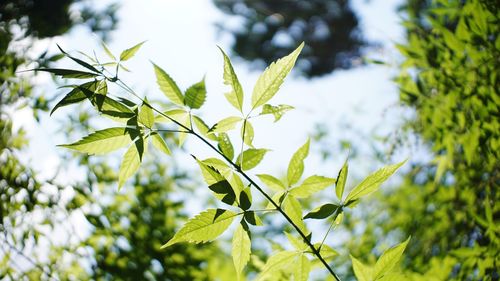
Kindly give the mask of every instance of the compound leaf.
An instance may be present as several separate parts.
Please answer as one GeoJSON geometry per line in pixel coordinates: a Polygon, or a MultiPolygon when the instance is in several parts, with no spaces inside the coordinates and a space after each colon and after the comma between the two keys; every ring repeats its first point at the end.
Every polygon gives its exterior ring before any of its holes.
{"type": "Polygon", "coordinates": [[[208,209],[191,219],[175,234],[175,236],[160,248],[165,248],[177,243],[181,242],[200,243],[214,240],[219,236],[229,227],[233,220],[238,214],[228,210],[220,209],[208,209]]]}

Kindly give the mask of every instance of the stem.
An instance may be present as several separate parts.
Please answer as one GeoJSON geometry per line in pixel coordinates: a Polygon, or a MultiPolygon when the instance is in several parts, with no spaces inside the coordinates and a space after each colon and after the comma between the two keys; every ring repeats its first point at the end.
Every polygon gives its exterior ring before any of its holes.
{"type": "Polygon", "coordinates": [[[301,230],[278,204],[256,183],[241,169],[241,167],[226,156],[217,148],[207,140],[197,133],[192,129],[180,123],[174,119],[168,116],[155,108],[137,94],[121,80],[119,78],[117,81],[119,86],[149,106],[154,111],[163,116],[167,118],[184,129],[189,133],[195,136],[226,160],[230,165],[252,185],[270,202],[295,229],[299,234],[312,251],[315,256],[319,259],[329,272],[333,276],[335,280],[340,281],[340,279],[330,266],[324,259],[321,255],[319,249],[316,249],[312,243],[310,242],[305,233],[301,230]]]}
{"type": "Polygon", "coordinates": [[[340,205],[336,210],[331,224],[330,225],[326,233],[323,238],[321,243],[319,247],[319,250],[321,250],[321,248],[323,245],[333,226],[334,225],[337,218],[340,213],[340,212],[342,208],[340,205]]]}

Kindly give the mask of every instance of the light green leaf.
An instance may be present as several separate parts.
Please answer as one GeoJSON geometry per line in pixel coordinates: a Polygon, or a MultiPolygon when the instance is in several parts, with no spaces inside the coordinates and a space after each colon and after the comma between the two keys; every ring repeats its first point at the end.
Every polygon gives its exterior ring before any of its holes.
{"type": "Polygon", "coordinates": [[[104,42],[101,42],[101,44],[105,52],[111,60],[116,61],[116,58],[112,53],[108,47],[104,42]]]}
{"type": "Polygon", "coordinates": [[[309,153],[310,139],[308,139],[305,144],[300,147],[294,154],[291,159],[289,163],[287,175],[288,185],[291,186],[296,183],[297,183],[300,178],[301,178],[304,168],[304,164],[303,162],[309,153]]]}
{"type": "Polygon", "coordinates": [[[302,184],[290,190],[290,193],[297,198],[306,198],[319,191],[335,183],[335,179],[323,176],[313,175],[304,180],[302,184]]]}
{"type": "Polygon", "coordinates": [[[296,250],[301,251],[308,249],[308,245],[303,242],[302,239],[298,238],[287,232],[285,232],[285,234],[290,243],[296,250]]]}
{"type": "Polygon", "coordinates": [[[278,192],[280,191],[284,191],[286,188],[284,184],[278,179],[271,175],[265,174],[257,174],[256,176],[267,186],[274,191],[278,192]]]}
{"type": "Polygon", "coordinates": [[[241,136],[244,143],[251,147],[253,147],[253,144],[252,144],[254,137],[254,130],[252,124],[247,120],[245,120],[241,128],[241,136]]]}
{"type": "Polygon", "coordinates": [[[311,263],[305,254],[301,254],[298,258],[294,270],[294,281],[307,281],[309,277],[309,274],[311,270],[311,263]]]}
{"type": "Polygon", "coordinates": [[[176,243],[183,242],[198,243],[212,241],[222,234],[231,224],[235,216],[240,215],[228,210],[218,209],[208,209],[188,221],[174,236],[174,237],[161,247],[162,249],[170,246],[176,243]]]}
{"type": "Polygon", "coordinates": [[[381,184],[385,181],[400,167],[408,160],[406,160],[397,164],[389,165],[380,169],[367,177],[358,185],[351,191],[345,200],[345,202],[353,201],[361,197],[369,194],[377,190],[381,184]]]}
{"type": "MultiPolygon", "coordinates": [[[[125,61],[133,57],[135,54],[145,42],[145,41],[142,42],[130,48],[123,51],[120,55],[120,61],[125,61]]],[[[106,47],[105,51],[107,49],[106,47]]]]}
{"type": "Polygon", "coordinates": [[[183,109],[172,109],[162,113],[170,118],[163,116],[163,115],[156,116],[155,119],[156,122],[166,123],[170,123],[173,121],[168,118],[172,119],[180,123],[184,122],[184,119],[186,119],[186,117],[189,117],[189,113],[183,109]]]}
{"type": "Polygon", "coordinates": [[[281,251],[271,256],[267,261],[256,280],[259,281],[265,280],[269,275],[278,271],[289,265],[295,258],[299,254],[295,251],[281,251]]]}
{"type": "Polygon", "coordinates": [[[240,280],[243,271],[246,265],[250,259],[251,249],[251,243],[250,238],[247,232],[240,223],[234,233],[232,241],[232,252],[233,262],[236,270],[237,276],[237,280],[240,280]]]}
{"type": "Polygon", "coordinates": [[[306,228],[302,218],[303,214],[302,213],[302,208],[300,204],[297,199],[290,195],[287,195],[283,202],[283,208],[285,212],[291,219],[299,228],[299,229],[307,235],[309,232],[306,228]]]}
{"type": "Polygon", "coordinates": [[[238,123],[239,122],[243,120],[241,117],[235,116],[231,116],[221,120],[213,126],[210,130],[210,132],[215,133],[220,133],[229,131],[235,128],[238,123]]]}
{"type": "Polygon", "coordinates": [[[154,124],[155,118],[154,113],[151,107],[147,102],[147,99],[146,102],[142,104],[138,116],[138,121],[148,128],[152,128],[154,124]]]}
{"type": "Polygon", "coordinates": [[[121,188],[124,184],[130,177],[136,173],[139,168],[141,163],[142,157],[147,148],[147,142],[143,142],[142,138],[137,140],[134,144],[131,145],[124,155],[120,166],[119,175],[119,188],[121,188]]]}
{"type": "Polygon", "coordinates": [[[101,94],[94,94],[93,104],[98,110],[101,113],[105,116],[113,120],[124,123],[126,122],[137,114],[130,108],[124,104],[105,95],[101,94]]]}
{"type": "Polygon", "coordinates": [[[321,244],[320,252],[321,256],[325,259],[330,259],[334,257],[339,255],[340,254],[329,246],[325,244],[317,243],[315,243],[314,245],[317,249],[321,244]]]}
{"type": "Polygon", "coordinates": [[[234,149],[229,137],[226,133],[220,133],[218,136],[218,147],[223,154],[229,159],[232,160],[234,157],[234,149]]]}
{"type": "Polygon", "coordinates": [[[195,158],[195,159],[199,165],[202,172],[202,175],[206,183],[210,186],[215,184],[221,181],[224,181],[225,179],[216,169],[209,164],[208,164],[204,162],[208,160],[202,161],[201,161],[195,158]]]}
{"type": "Polygon", "coordinates": [[[153,63],[158,85],[159,85],[160,89],[171,102],[177,105],[184,105],[184,98],[181,91],[175,82],[165,71],[155,64],[153,63]]]}
{"type": "Polygon", "coordinates": [[[339,172],[336,183],[336,187],[335,189],[337,197],[341,202],[343,194],[344,191],[348,173],[348,166],[347,159],[339,172]]]}
{"type": "Polygon", "coordinates": [[[264,156],[269,150],[265,149],[255,149],[251,148],[246,150],[241,154],[237,157],[236,164],[241,165],[241,169],[245,171],[253,168],[257,166],[262,160],[264,156]]]}
{"type": "Polygon", "coordinates": [[[283,105],[273,106],[269,104],[265,104],[263,107],[261,112],[260,115],[272,114],[274,117],[274,122],[276,122],[280,120],[284,113],[285,113],[290,110],[294,109],[294,107],[287,105],[281,104],[283,105]]]}
{"type": "Polygon", "coordinates": [[[225,94],[225,96],[229,103],[241,112],[242,112],[243,102],[243,91],[241,85],[233,68],[229,58],[219,46],[220,51],[221,51],[224,58],[224,72],[223,74],[224,84],[231,86],[231,91],[225,94]]]}
{"type": "Polygon", "coordinates": [[[397,264],[400,260],[407,245],[410,240],[410,236],[408,239],[401,243],[385,251],[379,258],[376,263],[374,267],[373,274],[373,278],[374,280],[379,278],[390,272],[397,264]]]}
{"type": "Polygon", "coordinates": [[[272,98],[277,92],[284,81],[284,80],[293,67],[298,56],[304,45],[304,43],[301,43],[298,48],[288,55],[272,63],[261,75],[258,79],[253,90],[252,97],[252,109],[253,109],[264,104],[272,98]]]}
{"type": "Polygon", "coordinates": [[[193,122],[196,127],[203,136],[211,140],[217,141],[218,139],[216,135],[214,134],[210,134],[209,132],[209,128],[206,124],[200,117],[193,115],[192,118],[193,118],[193,122]]]}
{"type": "Polygon", "coordinates": [[[151,134],[151,139],[153,146],[159,150],[167,155],[171,155],[171,152],[165,141],[163,139],[158,133],[154,132],[152,133],[151,134]]]}
{"type": "Polygon", "coordinates": [[[204,77],[201,81],[193,85],[186,90],[185,95],[184,102],[187,107],[194,109],[199,109],[204,104],[206,97],[205,79],[204,77]]]}
{"type": "Polygon", "coordinates": [[[372,268],[368,266],[365,265],[361,262],[351,255],[350,256],[350,257],[352,261],[353,270],[358,281],[372,281],[373,279],[371,278],[372,274],[372,268]]]}
{"type": "Polygon", "coordinates": [[[133,141],[138,134],[138,131],[132,129],[115,127],[97,131],[74,143],[70,144],[58,145],[60,146],[76,150],[90,154],[105,154],[125,146],[133,141]]]}
{"type": "Polygon", "coordinates": [[[328,217],[334,213],[339,207],[338,205],[327,203],[310,211],[304,218],[305,219],[323,219],[328,217]]]}

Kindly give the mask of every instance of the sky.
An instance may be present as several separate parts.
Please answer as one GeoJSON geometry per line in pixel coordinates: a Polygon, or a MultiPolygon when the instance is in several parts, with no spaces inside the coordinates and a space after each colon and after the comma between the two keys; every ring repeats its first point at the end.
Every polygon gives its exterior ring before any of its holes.
{"type": "MultiPolygon", "coordinates": [[[[228,89],[222,82],[223,59],[216,46],[220,46],[230,54],[230,35],[217,33],[215,22],[222,20],[234,24],[237,20],[228,18],[208,1],[157,0],[135,1],[120,1],[118,29],[112,33],[109,47],[118,55],[122,50],[142,41],[148,40],[127,66],[132,72],[123,74],[122,78],[138,92],[154,98],[163,98],[158,90],[150,60],[159,65],[176,81],[182,90],[198,81],[205,75],[208,93],[207,102],[200,114],[211,124],[227,116],[238,114],[222,96],[228,89]]],[[[356,142],[370,142],[370,134],[375,130],[388,131],[399,123],[397,115],[402,113],[397,108],[398,99],[396,86],[391,80],[397,70],[393,67],[370,65],[348,70],[340,70],[328,75],[310,80],[291,74],[287,79],[279,92],[271,102],[275,104],[288,104],[297,108],[287,114],[277,123],[273,123],[271,117],[263,118],[253,125],[256,129],[255,146],[272,149],[257,172],[268,170],[279,174],[285,170],[288,160],[296,149],[313,133],[315,124],[323,122],[331,132],[332,144],[346,138],[356,142]],[[353,127],[351,133],[342,128],[347,124],[353,127]]],[[[395,65],[399,57],[391,45],[402,40],[403,35],[395,9],[399,1],[393,0],[357,0],[352,2],[354,10],[358,13],[362,30],[367,39],[380,43],[381,47],[368,52],[367,57],[380,58],[395,65]]],[[[42,170],[50,171],[59,164],[60,159],[55,145],[65,141],[53,119],[62,118],[71,113],[71,109],[63,109],[52,118],[44,117],[40,126],[30,121],[29,112],[18,112],[18,126],[24,125],[39,140],[28,156],[42,170]]],[[[104,58],[99,39],[83,28],[76,28],[68,35],[40,43],[39,50],[48,47],[55,51],[57,42],[66,50],[90,53],[94,50],[104,58]]],[[[234,58],[233,65],[248,99],[260,72],[253,70],[243,61],[234,58]]],[[[336,173],[347,155],[340,155],[324,164],[318,155],[313,153],[305,171],[336,173]]],[[[211,155],[198,142],[187,142],[188,151],[203,158],[211,155]]],[[[177,155],[180,162],[192,167],[192,159],[187,155],[177,155]]],[[[365,159],[359,162],[361,172],[371,167],[370,162],[365,159]]],[[[62,61],[61,67],[73,67],[69,61],[62,61]]],[[[313,143],[312,150],[320,150],[313,143]]],[[[97,6],[107,3],[97,1],[97,6]]],[[[47,75],[41,82],[48,81],[47,75]]]]}

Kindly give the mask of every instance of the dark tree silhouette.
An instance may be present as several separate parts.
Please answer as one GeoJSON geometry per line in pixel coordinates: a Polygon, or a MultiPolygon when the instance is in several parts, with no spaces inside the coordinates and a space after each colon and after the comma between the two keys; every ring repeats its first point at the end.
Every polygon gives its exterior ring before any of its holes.
{"type": "Polygon", "coordinates": [[[238,29],[232,29],[219,23],[220,28],[231,33],[234,37],[232,48],[235,54],[247,60],[257,63],[259,67],[267,65],[278,58],[290,53],[300,42],[305,41],[306,45],[297,64],[297,68],[308,77],[325,75],[337,69],[344,69],[352,67],[361,54],[361,48],[368,44],[362,39],[358,24],[358,18],[352,10],[347,0],[311,0],[307,1],[287,0],[214,0],[214,4],[225,13],[238,16],[244,19],[242,27],[238,29]]]}

